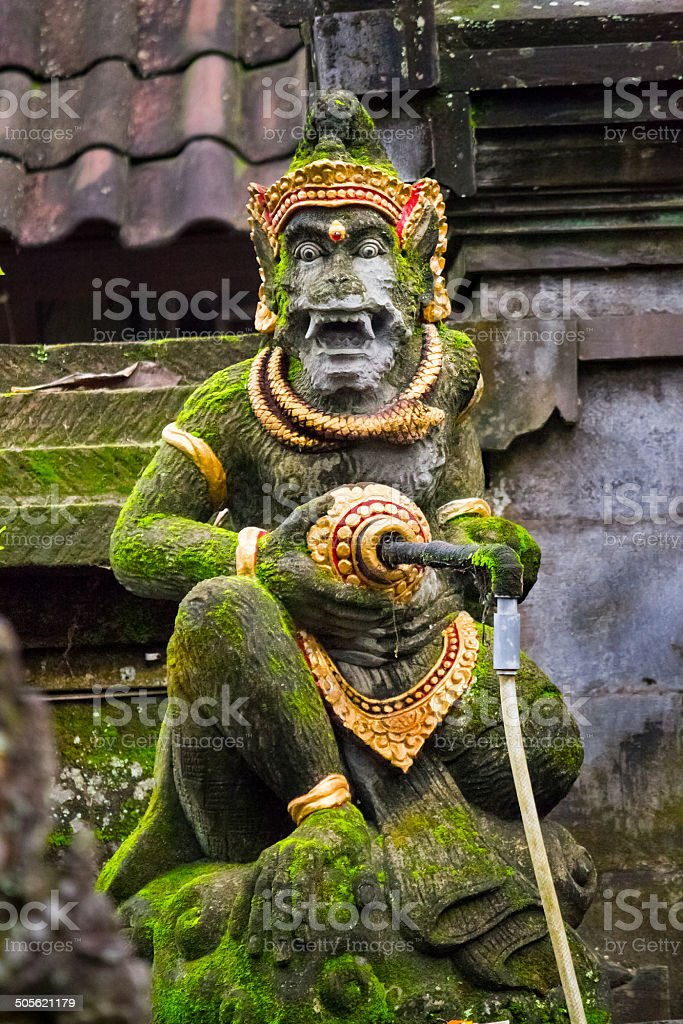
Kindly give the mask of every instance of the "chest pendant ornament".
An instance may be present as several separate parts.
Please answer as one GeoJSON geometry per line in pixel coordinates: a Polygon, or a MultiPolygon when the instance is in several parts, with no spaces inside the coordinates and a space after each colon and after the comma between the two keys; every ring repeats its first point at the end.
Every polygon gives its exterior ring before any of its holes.
{"type": "MultiPolygon", "coordinates": [[[[406,773],[426,741],[454,704],[470,687],[478,653],[479,641],[474,619],[463,610],[443,632],[443,647],[438,659],[429,671],[407,691],[389,698],[375,699],[358,692],[344,678],[321,644],[310,634],[300,631],[298,639],[321,694],[340,722],[373,750],[406,773]]],[[[377,483],[336,488],[332,493],[334,501],[327,514],[319,519],[308,532],[307,542],[314,561],[347,584],[388,592],[397,603],[406,603],[421,584],[426,568],[418,566],[399,566],[390,570],[380,560],[377,553],[379,540],[388,533],[413,542],[427,542],[432,538],[427,520],[413,501],[391,488],[377,483]]]]}

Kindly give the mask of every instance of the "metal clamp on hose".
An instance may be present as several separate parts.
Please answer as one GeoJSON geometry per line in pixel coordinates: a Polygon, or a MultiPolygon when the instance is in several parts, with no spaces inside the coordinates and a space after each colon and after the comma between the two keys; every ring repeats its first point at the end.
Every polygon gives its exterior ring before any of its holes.
{"type": "Polygon", "coordinates": [[[518,610],[518,602],[516,598],[499,597],[494,615],[493,654],[493,667],[497,674],[514,674],[520,669],[520,618],[518,610]]]}

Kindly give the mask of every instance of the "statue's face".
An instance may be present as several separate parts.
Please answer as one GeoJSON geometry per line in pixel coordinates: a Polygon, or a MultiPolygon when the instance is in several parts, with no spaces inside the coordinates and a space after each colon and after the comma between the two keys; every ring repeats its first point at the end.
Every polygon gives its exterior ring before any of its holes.
{"type": "Polygon", "coordinates": [[[285,230],[283,240],[284,260],[279,274],[278,291],[286,297],[286,314],[276,336],[289,353],[300,359],[313,385],[324,395],[343,391],[371,391],[377,388],[394,363],[399,346],[415,331],[414,305],[399,296],[397,273],[398,260],[396,232],[381,214],[369,208],[353,207],[327,208],[305,208],[293,216],[285,230]],[[334,240],[330,227],[335,221],[342,225],[341,240],[334,240]]]}

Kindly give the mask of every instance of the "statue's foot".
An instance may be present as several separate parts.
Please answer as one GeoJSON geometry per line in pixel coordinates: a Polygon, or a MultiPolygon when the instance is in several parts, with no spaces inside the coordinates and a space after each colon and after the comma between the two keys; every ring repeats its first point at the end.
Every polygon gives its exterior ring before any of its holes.
{"type": "MultiPolygon", "coordinates": [[[[543,995],[533,989],[539,974],[552,975],[548,946],[541,942],[508,959],[508,968],[516,973],[515,988],[476,984],[457,959],[426,953],[405,937],[392,913],[371,912],[372,930],[356,919],[344,922],[340,913],[334,926],[321,919],[322,930],[310,929],[308,941],[298,946],[290,962],[282,963],[273,942],[266,942],[258,953],[249,952],[244,937],[235,933],[235,909],[244,893],[253,891],[255,866],[200,863],[178,869],[154,881],[122,906],[122,912],[138,951],[154,961],[153,999],[156,1024],[276,1024],[441,1024],[449,1019],[509,1020],[514,1024],[567,1024],[560,992],[555,988],[543,995]]],[[[591,1024],[609,1024],[608,1006],[597,969],[578,940],[571,940],[591,1024]]],[[[374,840],[370,861],[381,862],[381,844],[374,840]]],[[[351,870],[346,888],[357,889],[358,876],[351,870]]]]}

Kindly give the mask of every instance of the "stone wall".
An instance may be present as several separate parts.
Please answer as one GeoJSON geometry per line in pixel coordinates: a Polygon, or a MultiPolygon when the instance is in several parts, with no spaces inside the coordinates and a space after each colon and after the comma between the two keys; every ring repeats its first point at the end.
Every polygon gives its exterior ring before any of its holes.
{"type": "Polygon", "coordinates": [[[669,920],[669,911],[683,896],[683,520],[681,430],[683,419],[683,366],[680,361],[650,361],[634,363],[592,363],[578,366],[579,421],[571,426],[555,415],[539,430],[517,438],[508,449],[488,454],[488,493],[496,511],[526,525],[542,546],[543,561],[538,583],[522,610],[525,648],[563,690],[580,717],[587,759],[578,783],[555,814],[590,850],[602,875],[599,894],[584,927],[598,950],[608,959],[639,971],[618,1004],[622,1021],[683,1014],[683,913],[669,920]],[[643,910],[643,922],[617,904],[619,896],[636,909],[652,894],[667,904],[650,923],[650,908],[643,910]]]}

